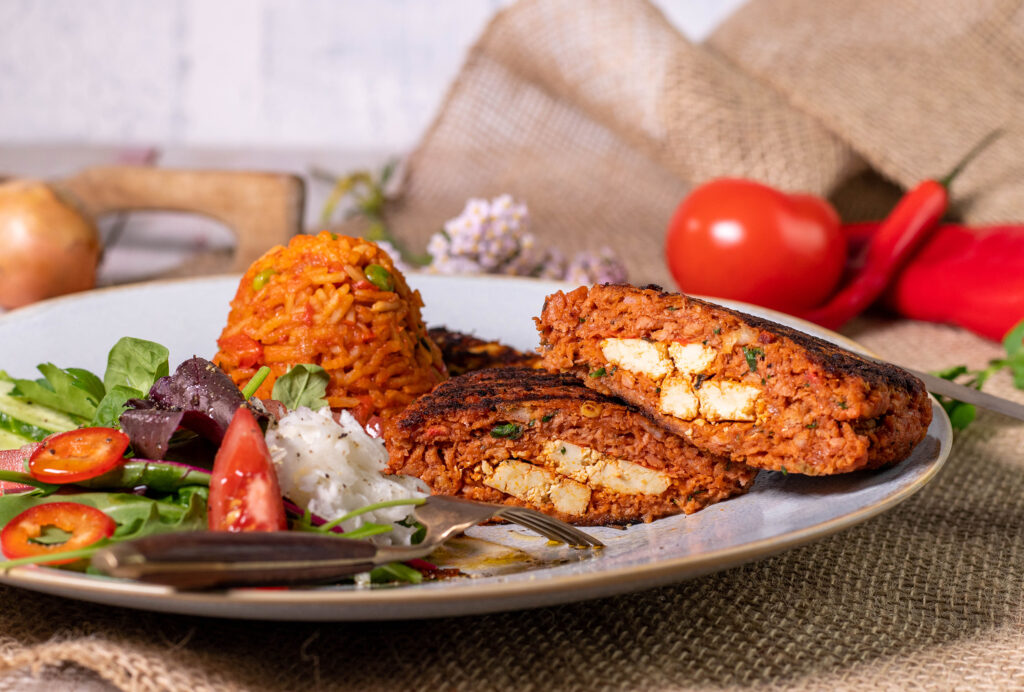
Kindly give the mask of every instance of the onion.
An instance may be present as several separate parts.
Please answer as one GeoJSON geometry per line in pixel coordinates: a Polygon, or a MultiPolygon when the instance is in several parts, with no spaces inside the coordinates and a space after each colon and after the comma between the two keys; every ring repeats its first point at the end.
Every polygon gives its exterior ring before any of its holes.
{"type": "Polygon", "coordinates": [[[39,181],[17,180],[0,184],[0,268],[0,307],[11,309],[47,298],[94,287],[101,248],[99,233],[91,220],[60,198],[53,188],[39,181]]]}

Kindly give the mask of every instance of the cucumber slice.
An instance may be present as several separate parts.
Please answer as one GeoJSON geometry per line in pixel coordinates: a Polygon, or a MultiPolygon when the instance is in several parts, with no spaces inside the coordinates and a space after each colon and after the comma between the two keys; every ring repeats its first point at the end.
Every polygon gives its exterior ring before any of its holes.
{"type": "Polygon", "coordinates": [[[24,438],[20,436],[2,429],[0,429],[0,451],[12,449],[17,449],[32,442],[33,440],[24,438]]]}
{"type": "Polygon", "coordinates": [[[0,379],[0,429],[31,440],[40,440],[50,434],[79,428],[79,424],[67,415],[47,407],[21,400],[9,395],[10,391],[14,389],[14,384],[0,379]]]}

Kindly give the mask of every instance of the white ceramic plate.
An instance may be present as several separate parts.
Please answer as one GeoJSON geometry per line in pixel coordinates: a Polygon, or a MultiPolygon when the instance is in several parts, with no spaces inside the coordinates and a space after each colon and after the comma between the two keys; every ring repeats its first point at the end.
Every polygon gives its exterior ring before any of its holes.
{"type": "MultiPolygon", "coordinates": [[[[749,493],[688,516],[677,516],[622,530],[607,528],[590,529],[608,547],[597,555],[552,546],[516,527],[495,526],[472,529],[474,536],[509,547],[490,546],[481,558],[479,541],[457,545],[447,559],[480,577],[384,588],[331,587],[291,590],[242,589],[210,593],[180,593],[169,589],[45,568],[16,568],[0,575],[2,583],[78,599],[157,611],[238,618],[297,620],[354,620],[440,617],[534,607],[618,594],[687,579],[773,554],[826,536],[877,515],[909,497],[936,475],[950,451],[951,429],[942,408],[934,404],[934,417],[926,439],[900,465],[883,471],[817,478],[762,472],[749,493]],[[466,550],[478,552],[469,558],[455,553],[466,550]]],[[[46,361],[103,372],[108,349],[123,335],[155,340],[170,347],[172,366],[193,355],[212,357],[238,277],[215,277],[108,289],[50,301],[0,317],[0,367],[19,377],[33,376],[35,364],[46,361]]],[[[539,313],[545,295],[566,285],[525,279],[412,276],[409,283],[420,289],[426,304],[425,320],[531,349],[538,341],[531,318],[539,313]]],[[[857,345],[835,334],[779,314],[746,305],[732,305],[857,349],[857,345]]]]}

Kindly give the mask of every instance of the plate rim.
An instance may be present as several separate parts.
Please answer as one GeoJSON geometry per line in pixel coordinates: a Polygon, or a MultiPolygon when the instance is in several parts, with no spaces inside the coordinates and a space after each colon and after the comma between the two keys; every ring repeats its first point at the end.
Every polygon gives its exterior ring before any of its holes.
{"type": "MultiPolygon", "coordinates": [[[[85,600],[149,610],[248,619],[271,619],[300,621],[327,620],[331,621],[441,617],[520,609],[585,600],[675,583],[768,557],[830,536],[879,515],[908,499],[933,480],[948,460],[952,445],[952,427],[944,410],[930,394],[939,448],[925,471],[907,485],[864,507],[813,525],[728,548],[702,552],[696,557],[684,556],[659,559],[644,563],[527,580],[470,584],[457,589],[404,587],[363,589],[294,589],[288,590],[234,589],[212,592],[188,592],[125,580],[77,574],[47,567],[23,566],[0,571],[0,583],[85,600]],[[290,606],[308,607],[313,605],[330,606],[330,612],[320,614],[307,612],[280,615],[272,609],[290,606]],[[404,612],[404,608],[423,606],[427,612],[404,612]],[[464,607],[445,613],[444,607],[457,603],[464,607]],[[354,608],[353,613],[338,613],[333,608],[354,608]],[[383,607],[380,613],[364,612],[383,607]]],[[[193,277],[172,278],[106,287],[47,300],[0,315],[0,326],[14,319],[30,318],[63,303],[94,299],[95,295],[116,292],[132,292],[171,285],[238,280],[241,274],[232,273],[193,277]]],[[[877,355],[848,337],[779,311],[730,300],[695,296],[730,308],[787,323],[855,351],[873,356],[877,355]]],[[[452,276],[413,273],[410,282],[415,289],[415,278],[531,283],[563,290],[577,288],[573,283],[540,279],[490,275],[452,276]]]]}

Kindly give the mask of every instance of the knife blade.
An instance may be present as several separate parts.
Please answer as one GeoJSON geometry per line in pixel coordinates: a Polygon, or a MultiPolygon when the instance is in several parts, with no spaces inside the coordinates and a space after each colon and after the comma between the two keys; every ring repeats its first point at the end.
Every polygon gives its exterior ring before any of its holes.
{"type": "Polygon", "coordinates": [[[907,368],[903,368],[923,381],[928,390],[934,394],[945,396],[1017,419],[1024,421],[1024,405],[999,397],[926,373],[907,368]]]}
{"type": "Polygon", "coordinates": [[[92,557],[91,565],[106,575],[185,589],[200,589],[273,584],[286,585],[326,583],[347,575],[370,571],[375,565],[425,556],[431,548],[378,546],[366,541],[293,532],[199,532],[158,534],[113,545],[97,551],[92,557]]]}

